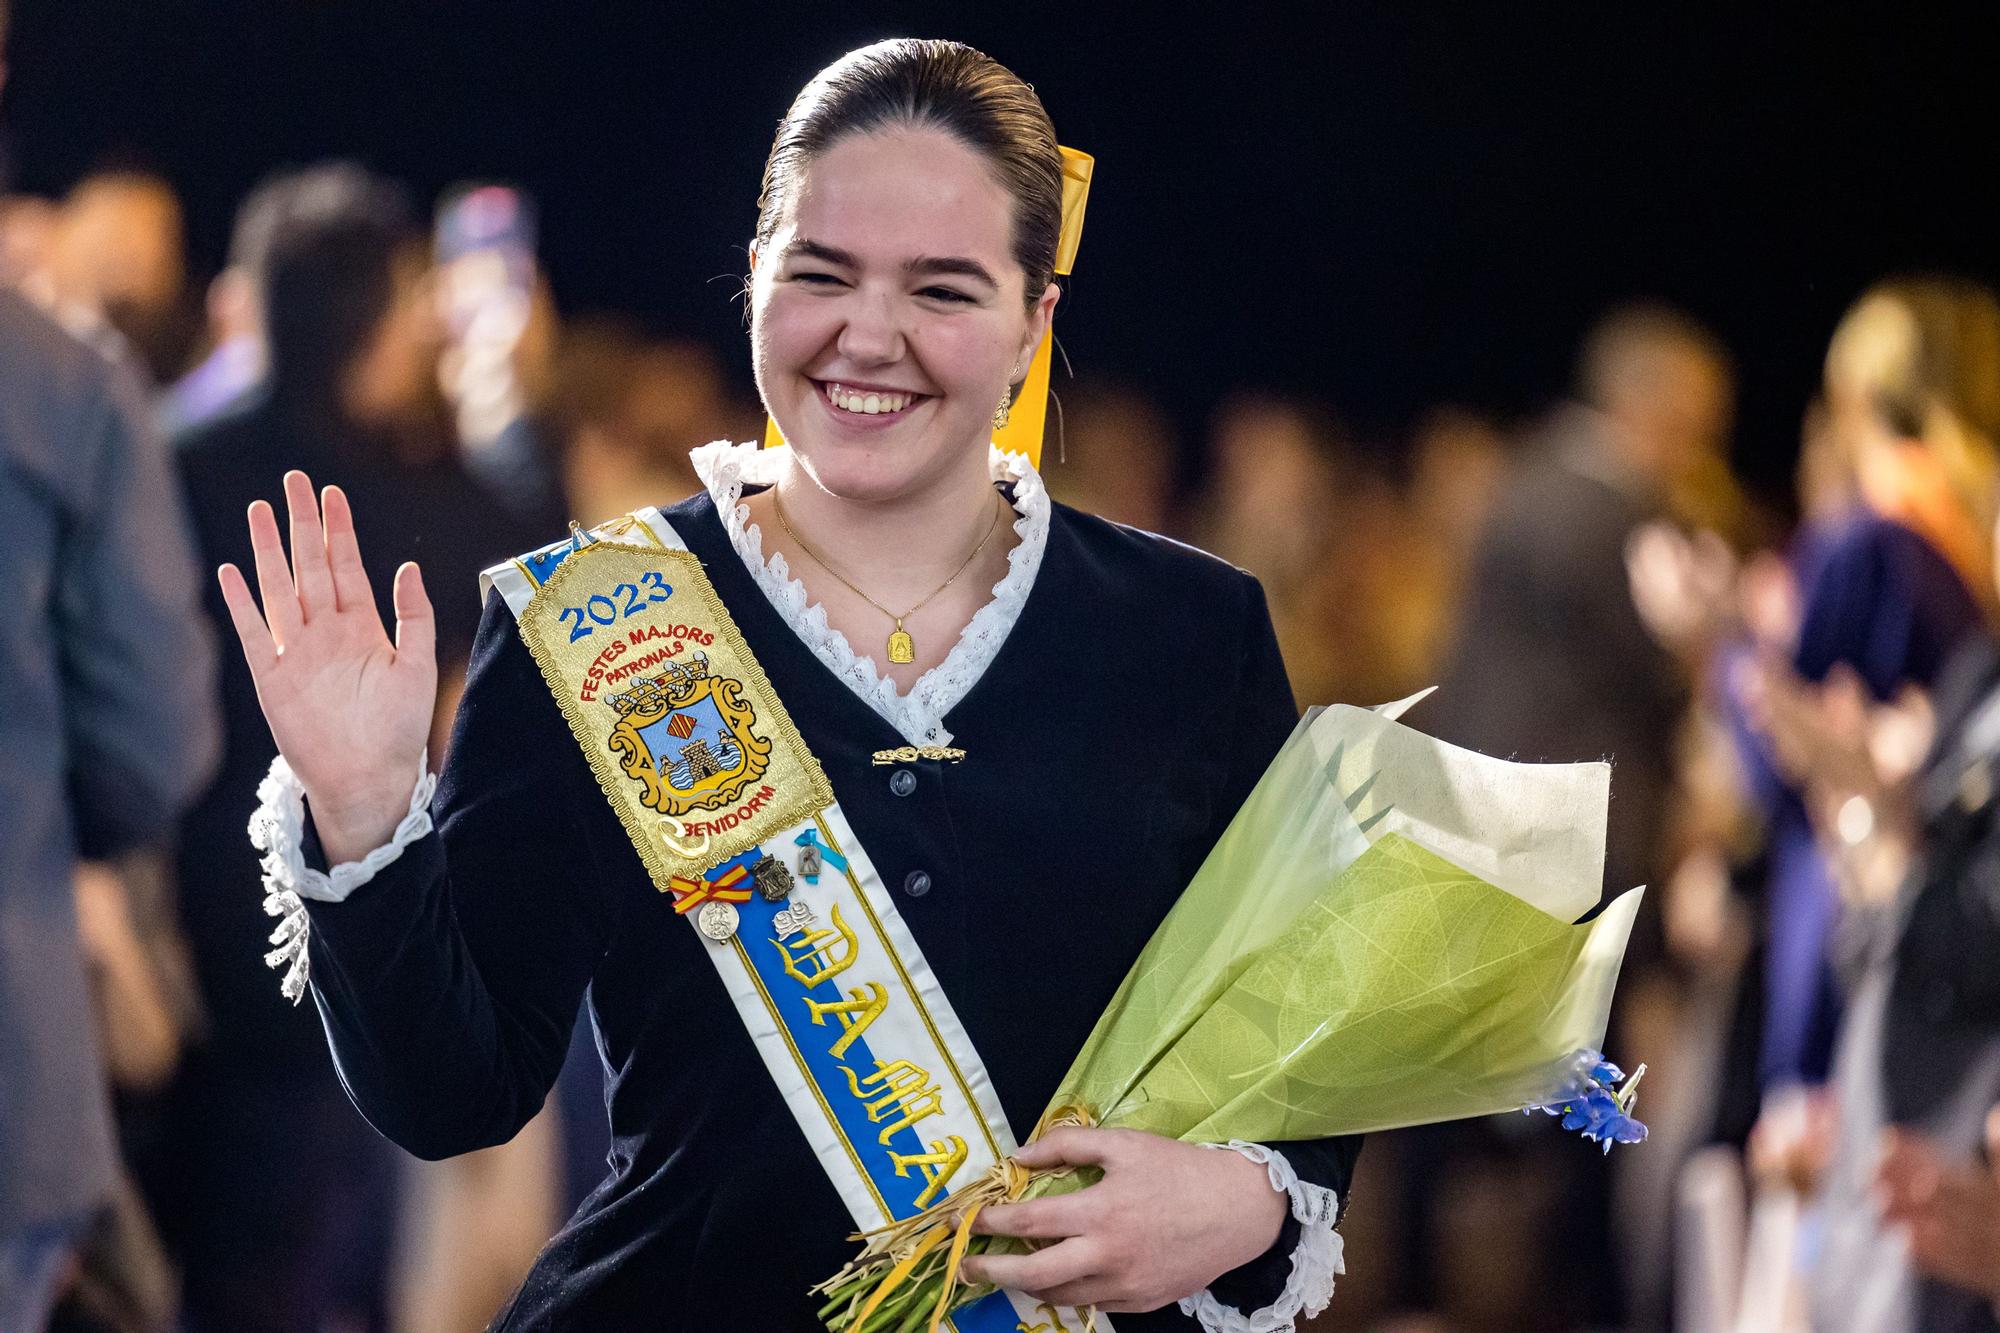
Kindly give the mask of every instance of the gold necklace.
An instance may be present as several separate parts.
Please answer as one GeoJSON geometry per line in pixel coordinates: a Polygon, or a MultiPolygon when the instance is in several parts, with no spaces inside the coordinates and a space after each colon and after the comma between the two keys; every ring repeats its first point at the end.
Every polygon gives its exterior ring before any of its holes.
{"type": "Polygon", "coordinates": [[[952,584],[970,565],[990,540],[999,523],[1001,514],[997,507],[985,534],[957,569],[940,585],[907,611],[899,615],[885,607],[857,587],[801,538],[785,516],[777,490],[774,486],[771,493],[774,508],[781,525],[796,545],[818,564],[851,591],[894,622],[894,629],[887,638],[887,659],[894,664],[908,664],[915,660],[914,641],[904,627],[904,621],[915,614],[952,584]]]}

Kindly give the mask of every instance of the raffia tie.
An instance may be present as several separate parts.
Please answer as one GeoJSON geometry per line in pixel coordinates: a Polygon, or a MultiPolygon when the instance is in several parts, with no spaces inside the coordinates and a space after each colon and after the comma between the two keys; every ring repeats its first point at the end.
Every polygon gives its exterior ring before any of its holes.
{"type": "MultiPolygon", "coordinates": [[[[937,1333],[951,1306],[961,1280],[960,1269],[970,1243],[975,1218],[988,1205],[1020,1201],[1030,1182],[1039,1177],[1063,1178],[1077,1169],[1068,1165],[1035,1172],[1009,1156],[989,1168],[983,1176],[917,1214],[850,1237],[863,1243],[863,1252],[836,1274],[812,1290],[824,1294],[846,1286],[857,1276],[881,1272],[880,1281],[856,1290],[846,1327],[859,1330],[895,1291],[909,1281],[926,1259],[944,1247],[944,1281],[928,1322],[927,1333],[937,1333]]],[[[1058,1127],[1092,1127],[1098,1122],[1088,1107],[1072,1104],[1050,1108],[1028,1138],[1031,1144],[1058,1127]]]]}

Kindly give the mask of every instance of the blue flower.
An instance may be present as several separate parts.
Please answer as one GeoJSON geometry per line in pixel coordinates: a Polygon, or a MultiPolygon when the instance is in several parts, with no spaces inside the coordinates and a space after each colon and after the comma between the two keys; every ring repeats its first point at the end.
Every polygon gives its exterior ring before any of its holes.
{"type": "Polygon", "coordinates": [[[1561,1117],[1562,1128],[1599,1144],[1607,1155],[1613,1143],[1635,1144],[1646,1140],[1647,1127],[1631,1116],[1639,1080],[1645,1071],[1643,1065],[1628,1079],[1618,1067],[1594,1051],[1580,1052],[1572,1067],[1583,1071],[1559,1100],[1523,1108],[1561,1117]]]}
{"type": "Polygon", "coordinates": [[[1641,1122],[1621,1114],[1609,1127],[1608,1137],[1603,1140],[1603,1150],[1607,1155],[1613,1142],[1628,1144],[1636,1144],[1645,1141],[1648,1135],[1648,1127],[1641,1122]]]}

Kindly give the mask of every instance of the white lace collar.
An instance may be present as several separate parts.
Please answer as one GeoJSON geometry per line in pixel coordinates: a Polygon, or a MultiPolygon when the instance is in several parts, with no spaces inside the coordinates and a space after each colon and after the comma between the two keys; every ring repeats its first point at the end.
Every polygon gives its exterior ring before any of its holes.
{"type": "Polygon", "coordinates": [[[734,547],[766,597],[789,627],[834,675],[895,728],[910,745],[948,745],[952,738],[942,719],[977,683],[1010,633],[1033,586],[1045,552],[1050,519],[1050,500],[1040,477],[1025,456],[990,446],[989,467],[994,482],[1012,484],[1014,508],[1021,514],[1013,526],[1020,539],[1009,555],[1008,573],[992,587],[992,599],[975,614],[944,661],[919,678],[906,696],[898,691],[894,681],[879,675],[871,659],[856,654],[842,632],[829,624],[822,606],[808,602],[804,584],[791,576],[782,552],[763,557],[761,533],[742,501],[743,487],[774,484],[789,463],[789,451],[721,440],[696,448],[691,455],[696,472],[707,487],[734,547]]]}

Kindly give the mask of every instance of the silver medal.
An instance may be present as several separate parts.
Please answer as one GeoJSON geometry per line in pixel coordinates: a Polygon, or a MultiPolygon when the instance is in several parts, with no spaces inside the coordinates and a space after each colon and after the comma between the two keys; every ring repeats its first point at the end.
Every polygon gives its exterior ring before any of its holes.
{"type": "Polygon", "coordinates": [[[729,903],[720,901],[709,901],[698,910],[696,924],[700,933],[710,940],[719,943],[726,942],[736,935],[739,924],[739,916],[735,907],[729,903]]]}

